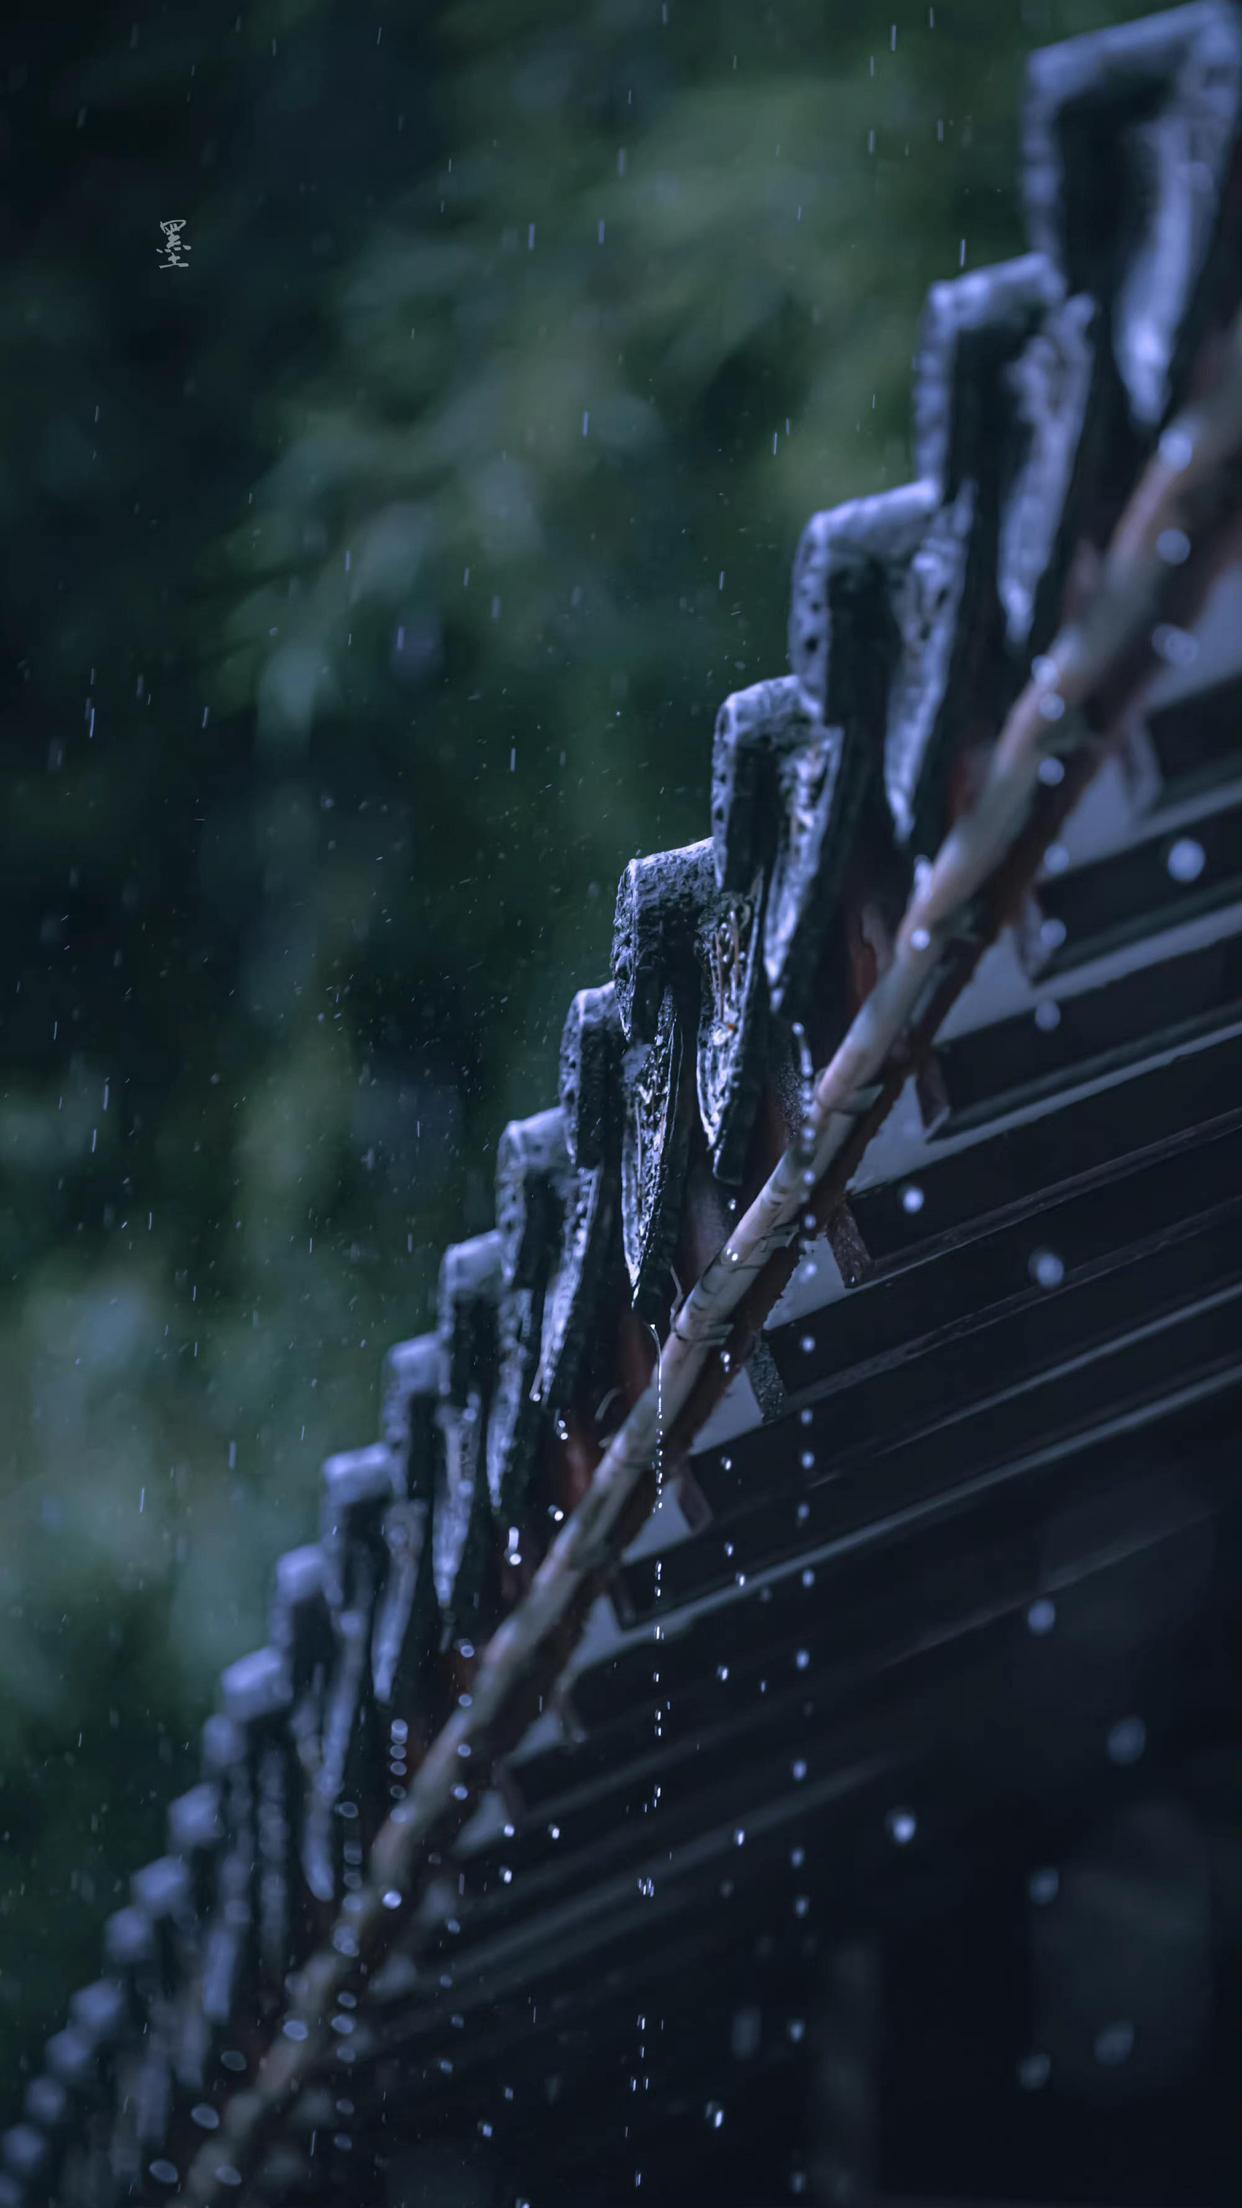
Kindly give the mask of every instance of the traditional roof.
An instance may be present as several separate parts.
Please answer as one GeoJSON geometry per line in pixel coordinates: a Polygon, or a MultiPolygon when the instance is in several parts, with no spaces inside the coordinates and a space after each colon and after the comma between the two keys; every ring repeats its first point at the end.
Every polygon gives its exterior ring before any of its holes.
{"type": "Polygon", "coordinates": [[[4,2143],[0,2208],[157,2200],[491,2202],[533,2170],[553,2200],[649,2199],[830,2197],[865,2131],[846,2056],[873,2028],[857,1926],[901,1943],[956,1863],[1003,1864],[1028,1883],[1049,1824],[1103,1810],[1138,1753],[1179,1769],[1192,1671],[1197,1731],[1210,1746],[1237,1720],[1224,1645],[1236,1602],[1219,1536],[1237,1421],[1237,1178],[1242,375],[1242,23],[1228,0],[1207,1],[1035,56],[1024,123],[1029,254],[932,289],[914,366],[914,482],[811,517],[794,560],[789,672],[724,701],[711,755],[711,836],[629,864],[618,889],[612,970],[574,997],[542,1110],[507,1127],[497,1148],[495,1229],[444,1253],[436,1328],[386,1360],[379,1440],[328,1459],[319,1539],[278,1562],[268,1646],[228,1667],[203,1737],[202,1780],[169,1809],[167,1848],[105,1927],[103,1977],[76,1998],[4,2143]],[[829,2143],[806,2143],[809,1982],[818,1984],[829,2143]]]}

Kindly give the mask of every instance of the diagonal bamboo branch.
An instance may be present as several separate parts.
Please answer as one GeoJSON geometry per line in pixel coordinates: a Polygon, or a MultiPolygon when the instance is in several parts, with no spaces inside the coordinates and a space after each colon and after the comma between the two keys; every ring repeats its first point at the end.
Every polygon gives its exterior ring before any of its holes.
{"type": "Polygon", "coordinates": [[[1151,662],[1151,629],[1173,599],[1185,604],[1207,579],[1207,555],[1238,518],[1242,442],[1242,319],[1222,344],[1215,384],[1165,431],[1123,514],[1080,613],[1063,629],[1007,716],[976,800],[955,824],[909,902],[889,968],[872,989],[831,1062],[815,1083],[805,1127],[681,1305],[648,1384],[609,1443],[584,1499],[563,1527],[530,1586],[484,1650],[467,1710],[458,1709],[428,1749],[404,1801],[393,1810],[373,1845],[369,1884],[346,1897],[330,1941],[300,1973],[297,1999],[250,2087],[233,2095],[219,2130],[192,2160],[182,2197],[201,2208],[232,2198],[304,2088],[332,2056],[329,2012],[343,1990],[364,1994],[368,1976],[400,1938],[425,1855],[462,1825],[537,1676],[554,1670],[570,1633],[629,1537],[658,1453],[682,1454],[760,1328],[794,1267],[800,1229],[831,1216],[860,1155],[1075,801],[1109,748],[1090,723],[1115,730],[1121,708],[1151,662]]]}

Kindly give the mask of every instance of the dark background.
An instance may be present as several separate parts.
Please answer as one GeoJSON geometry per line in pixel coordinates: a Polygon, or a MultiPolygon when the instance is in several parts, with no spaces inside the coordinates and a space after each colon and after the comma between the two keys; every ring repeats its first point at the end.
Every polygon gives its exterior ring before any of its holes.
{"type": "Polygon", "coordinates": [[[10,23],[0,52],[3,585],[0,610],[0,2074],[58,2022],[70,1988],[96,1971],[99,1925],[132,1867],[162,1847],[164,1801],[187,1780],[216,1669],[262,1636],[267,1575],[278,1549],[314,1533],[318,1460],[372,1435],[382,1347],[427,1325],[440,1247],[491,1222],[491,1156],[504,1121],[552,1100],[556,1036],[572,989],[605,978],[615,878],[630,855],[704,833],[711,721],[727,691],[783,669],[787,577],[800,526],[814,507],[901,481],[916,317],[928,282],[1021,249],[1017,131],[1023,54],[1032,46],[1147,10],[1118,0],[442,0],[360,11],[354,0],[48,7],[10,23]],[[184,218],[187,270],[160,267],[166,218],[184,218]]]}

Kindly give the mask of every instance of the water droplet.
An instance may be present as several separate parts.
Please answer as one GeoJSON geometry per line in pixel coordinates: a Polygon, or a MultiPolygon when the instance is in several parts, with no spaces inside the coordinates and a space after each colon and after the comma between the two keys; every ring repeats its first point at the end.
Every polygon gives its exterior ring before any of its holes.
{"type": "Polygon", "coordinates": [[[886,1818],[886,1828],[895,1845],[908,1846],[914,1838],[917,1830],[917,1821],[913,1813],[907,1809],[896,1809],[889,1812],[886,1818]]]}
{"type": "Polygon", "coordinates": [[[805,1470],[809,1470],[813,1468],[816,1460],[814,1452],[810,1450],[806,1450],[801,1453],[800,1461],[801,1467],[805,1470]]]}
{"type": "Polygon", "coordinates": [[[1152,647],[1156,654],[1167,664],[1178,667],[1186,667],[1192,665],[1198,657],[1198,642],[1191,633],[1172,624],[1158,624],[1152,633],[1152,647]]]}
{"type": "Polygon", "coordinates": [[[1052,1289],[1060,1285],[1064,1278],[1065,1269],[1063,1261],[1056,1253],[1046,1250],[1038,1250],[1032,1254],[1029,1264],[1030,1276],[1036,1284],[1045,1289],[1052,1289]]]}
{"type": "Polygon", "coordinates": [[[402,1895],[397,1889],[389,1889],[382,1895],[382,1904],[385,1909],[392,1910],[398,1909],[402,1903],[402,1895]]]}
{"type": "Polygon", "coordinates": [[[1032,1603],[1028,1610],[1026,1623],[1030,1632],[1038,1637],[1042,1637],[1052,1632],[1056,1621],[1056,1607],[1054,1602],[1047,1598],[1042,1598],[1032,1603]]]}
{"type": "Polygon", "coordinates": [[[1033,1904],[1037,1906],[1048,1906],[1056,1897],[1059,1891],[1059,1872],[1054,1868],[1040,1868],[1032,1874],[1028,1883],[1028,1895],[1033,1904]]]}
{"type": "Polygon", "coordinates": [[[795,1667],[801,1671],[809,1667],[810,1659],[809,1650],[801,1649],[796,1652],[795,1659],[795,1667]]]}
{"type": "Polygon", "coordinates": [[[1115,2067],[1124,2063],[1130,2056],[1134,2043],[1134,2027],[1129,2021],[1117,2021],[1106,2026],[1098,2034],[1094,2043],[1095,2057],[1102,2066],[1115,2067]]]}
{"type": "Polygon", "coordinates": [[[1159,558],[1169,565],[1182,565],[1189,558],[1191,550],[1190,538],[1182,529],[1168,528],[1161,532],[1156,541],[1156,551],[1159,558]]]}
{"type": "Polygon", "coordinates": [[[1171,878],[1181,884],[1188,884],[1197,880],[1202,874],[1206,865],[1206,855],[1201,844],[1193,838],[1186,837],[1175,841],[1168,854],[1166,865],[1171,878]]]}
{"type": "Polygon", "coordinates": [[[909,1184],[902,1190],[901,1201],[903,1211],[909,1215],[916,1215],[924,1208],[925,1197],[922,1188],[914,1184],[909,1184]]]}
{"type": "Polygon", "coordinates": [[[304,2042],[308,2037],[308,2027],[302,2020],[294,2018],[287,2018],[282,2026],[283,2036],[294,2042],[304,2042]]]}
{"type": "Polygon", "coordinates": [[[229,2188],[240,2188],[243,2181],[241,2172],[232,2165],[225,2162],[215,2167],[214,2175],[217,2182],[229,2188]]]}
{"type": "Polygon", "coordinates": [[[1033,2052],[1022,2057],[1017,2066],[1018,2083],[1025,2092],[1039,2090],[1046,2084],[1051,2070],[1050,2058],[1043,2052],[1033,2052]]]}
{"type": "Polygon", "coordinates": [[[191,2121],[204,2130],[213,2131],[219,2127],[220,2117],[217,2110],[207,2103],[198,2103],[190,2111],[191,2121]]]}
{"type": "Polygon", "coordinates": [[[799,1346],[802,1353],[809,1354],[813,1352],[815,1347],[815,1340],[812,1335],[807,1334],[800,1338],[799,1346]]]}
{"type": "Polygon", "coordinates": [[[1065,770],[1063,762],[1057,757],[1047,757],[1040,761],[1037,778],[1044,787],[1056,787],[1064,780],[1065,770]]]}
{"type": "Polygon", "coordinates": [[[1061,947],[1067,939],[1067,924],[1057,916],[1046,918],[1040,925],[1039,934],[1040,947],[1047,953],[1052,953],[1061,947]]]}
{"type": "Polygon", "coordinates": [[[1110,1760],[1120,1766],[1132,1765],[1142,1758],[1146,1747],[1147,1737],[1145,1724],[1141,1717],[1131,1715],[1120,1720],[1110,1729],[1107,1739],[1107,1752],[1110,1760]]]}
{"type": "Polygon", "coordinates": [[[918,953],[926,952],[930,947],[931,939],[929,931],[925,928],[920,926],[912,930],[910,938],[911,948],[918,953]]]}
{"type": "Polygon", "coordinates": [[[1054,1032],[1061,1023],[1061,1008],[1055,1000],[1047,999],[1040,1002],[1035,1011],[1035,1025],[1043,1032],[1054,1032]]]}
{"type": "Polygon", "coordinates": [[[1195,442],[1190,430],[1174,422],[1163,432],[1159,441],[1159,452],[1161,460],[1171,469],[1180,472],[1188,466],[1194,454],[1195,442]]]}
{"type": "Polygon", "coordinates": [[[1066,707],[1064,698],[1056,690],[1049,690],[1041,696],[1039,703],[1039,712],[1042,719],[1049,722],[1059,722],[1065,715],[1066,707]]]}
{"type": "Polygon", "coordinates": [[[718,2103],[708,2101],[705,2111],[706,2120],[713,2129],[720,2129],[724,2121],[724,2108],[718,2103]]]}
{"type": "Polygon", "coordinates": [[[801,1759],[796,1759],[791,1766],[792,1776],[795,1782],[801,1782],[807,1777],[807,1763],[801,1759]]]}

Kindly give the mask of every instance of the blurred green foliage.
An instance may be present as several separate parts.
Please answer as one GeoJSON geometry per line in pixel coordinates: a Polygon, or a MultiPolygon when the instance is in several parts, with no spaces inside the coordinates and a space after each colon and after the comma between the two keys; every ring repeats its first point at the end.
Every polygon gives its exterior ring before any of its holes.
{"type": "Polygon", "coordinates": [[[490,1223],[491,1155],[504,1120],[551,1100],[556,1035],[571,990],[605,977],[614,882],[628,856],[704,832],[711,720],[727,691],[783,668],[787,575],[800,526],[814,507],[902,480],[916,315],[929,281],[1021,249],[1016,126],[1025,50],[1139,10],[1115,0],[465,0],[424,0],[374,23],[343,0],[147,6],[50,8],[10,32],[3,109],[3,499],[0,1207],[0,1672],[0,2043],[7,2075],[97,1965],[99,1923],[133,1866],[162,1846],[162,1803],[187,1780],[215,1669],[260,1637],[271,1559],[315,1529],[317,1460],[372,1433],[382,1346],[428,1324],[439,1248],[490,1223]],[[162,219],[184,217],[189,270],[160,268],[162,219]]]}

